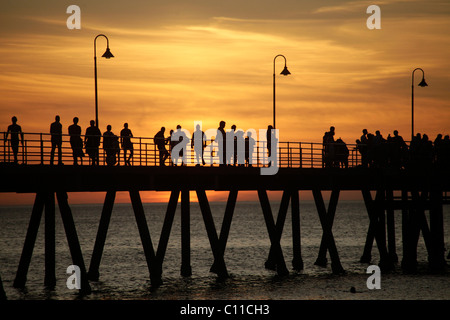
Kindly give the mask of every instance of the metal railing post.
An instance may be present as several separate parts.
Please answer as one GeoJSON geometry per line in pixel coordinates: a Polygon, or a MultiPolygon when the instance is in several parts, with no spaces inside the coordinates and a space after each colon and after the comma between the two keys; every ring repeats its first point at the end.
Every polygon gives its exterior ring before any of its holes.
{"type": "Polygon", "coordinates": [[[44,163],[44,151],[43,136],[41,132],[40,135],[40,147],[41,161],[41,165],[45,164],[44,163]]]}

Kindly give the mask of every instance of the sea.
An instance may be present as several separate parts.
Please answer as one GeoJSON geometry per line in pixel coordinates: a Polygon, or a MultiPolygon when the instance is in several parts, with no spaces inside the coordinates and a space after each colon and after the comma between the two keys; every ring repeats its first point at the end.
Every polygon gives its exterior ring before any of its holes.
{"type": "MultiPolygon", "coordinates": [[[[290,275],[280,276],[275,271],[264,268],[270,248],[270,240],[259,202],[237,201],[224,257],[230,277],[224,280],[210,272],[213,256],[198,202],[191,202],[191,259],[192,275],[187,277],[181,275],[181,213],[178,205],[163,264],[162,285],[156,288],[151,285],[145,256],[131,204],[125,203],[115,204],[113,210],[99,271],[100,275],[99,281],[90,281],[92,293],[81,297],[77,289],[69,289],[66,283],[69,276],[67,269],[72,263],[64,228],[56,206],[56,287],[44,288],[44,216],[42,220],[27,277],[26,287],[22,289],[13,288],[13,283],[17,270],[30,217],[32,205],[0,206],[0,274],[8,301],[46,301],[50,300],[67,301],[79,300],[90,301],[214,301],[284,301],[403,300],[438,300],[445,301],[450,299],[450,270],[436,274],[428,270],[428,254],[422,234],[419,240],[417,251],[418,271],[413,274],[403,272],[400,264],[402,257],[401,211],[395,211],[395,227],[396,251],[399,261],[392,272],[380,274],[379,288],[369,288],[370,276],[369,266],[378,264],[379,258],[376,242],[373,243],[371,263],[360,263],[370,220],[362,200],[341,200],[338,204],[332,229],[344,274],[333,274],[328,253],[328,264],[324,267],[315,265],[322,236],[322,229],[314,201],[303,199],[300,195],[301,251],[304,267],[300,272],[292,268],[292,247],[290,207],[281,238],[281,246],[290,275]]],[[[88,269],[94,245],[102,209],[102,204],[72,204],[71,208],[86,267],[88,269]]],[[[167,203],[144,203],[145,215],[155,251],[158,243],[167,207],[167,203]]],[[[225,202],[210,202],[217,231],[219,233],[226,206],[225,202]]],[[[444,206],[444,239],[446,248],[450,248],[450,206],[444,206]]],[[[280,201],[271,201],[275,221],[280,201]]]]}

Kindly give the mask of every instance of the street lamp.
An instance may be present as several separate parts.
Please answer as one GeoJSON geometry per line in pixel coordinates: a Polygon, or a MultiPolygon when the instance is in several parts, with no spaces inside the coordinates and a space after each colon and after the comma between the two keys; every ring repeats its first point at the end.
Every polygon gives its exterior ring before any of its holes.
{"type": "Polygon", "coordinates": [[[103,57],[107,59],[114,57],[109,48],[109,40],[104,34],[100,34],[95,37],[94,42],[94,58],[95,78],[95,110],[96,126],[99,127],[98,120],[98,104],[97,83],[97,68],[96,47],[96,42],[97,38],[101,36],[107,39],[107,48],[105,52],[102,56],[103,57]]]}
{"type": "Polygon", "coordinates": [[[276,58],[281,56],[282,57],[284,58],[285,64],[283,71],[279,74],[286,76],[290,74],[291,74],[288,70],[286,64],[286,59],[283,55],[279,54],[280,55],[275,56],[273,63],[273,129],[275,129],[276,128],[275,123],[276,115],[275,117],[276,112],[275,97],[275,87],[276,89],[275,82],[275,62],[276,58]]]}
{"type": "Polygon", "coordinates": [[[411,109],[412,114],[411,119],[412,123],[411,124],[411,140],[413,140],[414,136],[414,74],[416,70],[418,70],[422,71],[422,79],[418,86],[423,87],[429,86],[428,85],[425,80],[424,73],[424,72],[421,68],[417,68],[413,70],[412,75],[412,87],[411,85],[412,90],[411,109]]]}

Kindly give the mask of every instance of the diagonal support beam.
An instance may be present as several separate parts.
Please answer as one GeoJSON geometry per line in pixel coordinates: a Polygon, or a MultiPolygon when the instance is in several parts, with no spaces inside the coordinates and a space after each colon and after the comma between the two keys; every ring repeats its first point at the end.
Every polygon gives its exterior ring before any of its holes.
{"type": "Polygon", "coordinates": [[[171,193],[164,221],[156,254],[157,268],[158,272],[161,277],[162,274],[162,266],[167,247],[171,230],[172,227],[180,193],[179,189],[171,192],[171,193]]]}
{"type": "Polygon", "coordinates": [[[107,191],[102,211],[98,230],[89,269],[88,276],[89,280],[98,281],[99,277],[99,270],[100,262],[102,257],[103,251],[111,217],[115,199],[116,193],[115,189],[110,191],[107,191]]]}
{"type": "Polygon", "coordinates": [[[258,194],[264,217],[272,248],[273,248],[274,252],[278,275],[288,275],[289,272],[286,266],[281,247],[279,237],[273,217],[272,212],[266,190],[262,189],[258,189],[258,194]]]}
{"type": "Polygon", "coordinates": [[[224,252],[219,242],[213,218],[209,204],[206,194],[205,190],[196,190],[198,199],[206,229],[211,248],[214,256],[215,265],[216,271],[219,276],[223,278],[227,278],[228,274],[225,263],[224,258],[224,252]]]}
{"type": "Polygon", "coordinates": [[[129,192],[131,201],[135,216],[136,221],[138,228],[146,259],[152,285],[157,286],[161,284],[161,280],[156,265],[156,256],[154,251],[152,242],[146,219],[141,200],[140,196],[139,191],[135,190],[130,190],[129,192]]]}
{"type": "MultiPolygon", "coordinates": [[[[226,207],[222,224],[219,239],[219,244],[221,252],[225,253],[226,246],[230,230],[238,193],[238,190],[234,189],[229,191],[229,193],[226,207]]],[[[211,267],[210,272],[218,273],[217,265],[215,260],[211,267]]]]}
{"type": "MultiPolygon", "coordinates": [[[[333,190],[332,195],[330,201],[330,211],[328,214],[326,209],[321,191],[317,189],[312,190],[315,202],[322,228],[323,232],[321,244],[322,251],[328,249],[331,259],[331,265],[333,273],[338,274],[345,272],[341,264],[335,242],[334,237],[332,233],[332,228],[333,220],[339,194],[339,190],[333,190]]],[[[320,249],[319,252],[319,257],[321,257],[320,254],[320,249]]],[[[322,255],[323,258],[323,252],[322,255]]]]}
{"type": "MultiPolygon", "coordinates": [[[[276,223],[275,225],[277,241],[279,242],[281,241],[282,233],[284,226],[291,196],[291,192],[287,190],[284,190],[283,193],[278,214],[276,223]]],[[[276,270],[276,253],[272,245],[270,248],[268,259],[265,263],[265,268],[272,270],[276,270]]]]}
{"type": "MultiPolygon", "coordinates": [[[[393,265],[392,260],[388,252],[386,245],[386,240],[385,221],[384,212],[385,190],[378,190],[376,194],[375,200],[372,199],[372,195],[368,189],[363,189],[362,193],[370,221],[369,229],[376,241],[380,256],[380,260],[379,265],[382,271],[388,271],[392,269],[393,265]],[[371,225],[373,229],[370,229],[371,225]]],[[[366,243],[367,246],[367,240],[366,243]]]]}
{"type": "Polygon", "coordinates": [[[62,191],[57,191],[56,195],[58,202],[62,220],[64,227],[70,251],[72,258],[73,264],[78,266],[80,268],[81,276],[81,286],[80,293],[87,294],[91,293],[91,289],[90,285],[88,281],[87,274],[83,258],[80,244],[78,238],[71,210],[67,201],[68,197],[66,192],[62,191]]]}
{"type": "Polygon", "coordinates": [[[45,197],[45,193],[39,192],[36,195],[29,223],[25,240],[19,264],[15,279],[13,285],[16,288],[24,288],[27,280],[27,275],[38,231],[42,215],[44,209],[45,197]]]}
{"type": "MultiPolygon", "coordinates": [[[[327,222],[331,232],[332,227],[334,222],[335,214],[338,202],[340,191],[338,190],[332,190],[328,208],[325,215],[327,222]]],[[[326,233],[323,233],[320,246],[318,257],[316,260],[315,264],[321,266],[326,266],[327,260],[326,255],[328,247],[327,246],[327,237],[326,233]]],[[[318,201],[324,201],[320,199],[321,195],[318,199],[318,201]]],[[[330,237],[333,237],[332,233],[330,237]]]]}

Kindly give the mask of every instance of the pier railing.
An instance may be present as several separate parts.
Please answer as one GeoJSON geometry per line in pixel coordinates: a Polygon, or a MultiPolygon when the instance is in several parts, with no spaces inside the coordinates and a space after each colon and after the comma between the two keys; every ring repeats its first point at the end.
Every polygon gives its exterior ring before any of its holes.
{"type": "MultiPolygon", "coordinates": [[[[361,156],[355,144],[346,144],[348,151],[348,156],[334,149],[332,159],[344,158],[349,160],[340,162],[332,160],[330,154],[322,143],[306,142],[287,142],[279,141],[277,145],[278,149],[278,167],[309,168],[321,168],[327,166],[354,167],[361,164],[361,156]]],[[[51,139],[52,135],[48,133],[24,133],[24,140],[19,142],[17,156],[17,163],[28,165],[47,165],[51,163],[52,144],[51,139]]],[[[130,137],[133,147],[133,154],[130,160],[130,166],[159,166],[159,152],[152,137],[130,137]]],[[[245,160],[240,162],[236,161],[236,165],[259,167],[267,166],[270,160],[266,141],[254,141],[253,152],[240,148],[236,160],[245,160]]],[[[206,141],[203,156],[206,166],[219,166],[219,143],[213,139],[206,141]]],[[[6,133],[4,132],[0,141],[0,162],[7,163],[14,163],[14,154],[10,135],[5,141],[6,133]]],[[[61,146],[62,162],[68,165],[73,165],[73,152],[70,142],[70,135],[63,133],[61,146]]],[[[197,159],[195,149],[191,147],[190,139],[186,147],[185,162],[189,166],[197,166],[197,159]]],[[[99,150],[99,165],[107,165],[107,153],[111,150],[104,146],[104,139],[102,135],[99,150]]],[[[81,134],[84,156],[82,162],[78,161],[78,165],[90,165],[92,162],[87,153],[84,142],[86,136],[81,134]]],[[[124,150],[120,145],[116,155],[116,165],[124,165],[124,150]]],[[[58,147],[54,151],[54,164],[58,165],[58,147]]],[[[174,165],[170,155],[166,160],[165,165],[174,165]]],[[[235,165],[235,152],[232,152],[231,164],[235,165]]],[[[172,154],[169,140],[165,148],[172,154]]],[[[127,158],[131,152],[127,150],[127,158]]],[[[182,161],[180,156],[178,166],[182,161]]],[[[200,165],[202,165],[200,156],[200,165]]]]}

